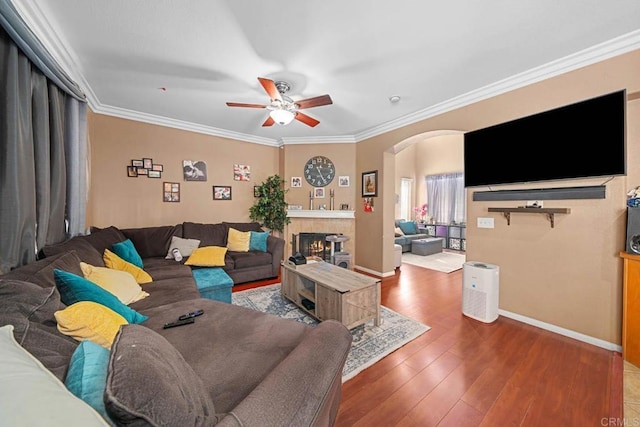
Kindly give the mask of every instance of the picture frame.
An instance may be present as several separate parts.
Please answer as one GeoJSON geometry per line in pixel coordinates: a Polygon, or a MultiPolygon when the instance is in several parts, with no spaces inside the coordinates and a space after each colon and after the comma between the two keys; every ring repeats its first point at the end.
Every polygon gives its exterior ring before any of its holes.
{"type": "Polygon", "coordinates": [[[175,182],[163,182],[163,202],[180,202],[180,184],[175,182]]]}
{"type": "Polygon", "coordinates": [[[148,169],[140,167],[139,166],[136,170],[138,175],[148,175],[148,169]]]}
{"type": "Polygon", "coordinates": [[[377,197],[377,179],[378,171],[376,170],[374,171],[362,172],[362,197],[377,197]]]}
{"type": "Polygon", "coordinates": [[[338,186],[341,187],[350,187],[350,177],[348,176],[339,176],[338,179],[338,186]]]}
{"type": "Polygon", "coordinates": [[[230,186],[219,186],[215,185],[217,186],[213,186],[213,199],[216,200],[232,200],[232,187],[230,186]]]}
{"type": "Polygon", "coordinates": [[[127,166],[127,176],[130,177],[137,177],[138,175],[137,168],[134,166],[127,166]]]}
{"type": "Polygon", "coordinates": [[[152,166],[152,170],[154,171],[158,171],[163,172],[163,165],[161,164],[153,164],[152,166]]]}
{"type": "Polygon", "coordinates": [[[132,159],[131,161],[131,165],[134,167],[143,167],[144,165],[144,164],[143,160],[139,159],[132,159]]]}
{"type": "Polygon", "coordinates": [[[143,163],[143,167],[148,170],[151,170],[153,165],[153,162],[151,158],[144,158],[142,159],[143,163]]]}
{"type": "Polygon", "coordinates": [[[233,173],[234,171],[234,180],[237,181],[250,181],[250,166],[248,165],[234,164],[233,173]]]}
{"type": "Polygon", "coordinates": [[[161,173],[160,171],[152,170],[148,170],[147,177],[150,178],[161,178],[161,173]]]}
{"type": "Polygon", "coordinates": [[[345,203],[344,203],[340,205],[340,210],[350,210],[349,204],[345,203]]]}
{"type": "Polygon", "coordinates": [[[260,197],[259,188],[261,187],[257,186],[254,186],[253,193],[253,194],[255,198],[260,197]]]}
{"type": "Polygon", "coordinates": [[[207,167],[205,161],[183,160],[183,177],[185,181],[207,181],[207,167]]]}
{"type": "Polygon", "coordinates": [[[325,198],[325,188],[323,187],[316,187],[314,190],[314,198],[325,198]]]}
{"type": "Polygon", "coordinates": [[[298,188],[302,187],[302,177],[291,177],[291,187],[294,188],[298,188]]]}

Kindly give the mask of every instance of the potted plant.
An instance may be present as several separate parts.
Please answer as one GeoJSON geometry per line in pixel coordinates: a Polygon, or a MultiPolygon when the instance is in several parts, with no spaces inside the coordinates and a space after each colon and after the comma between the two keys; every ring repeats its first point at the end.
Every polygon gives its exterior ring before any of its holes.
{"type": "Polygon", "coordinates": [[[250,219],[258,222],[263,226],[273,231],[283,233],[285,225],[291,223],[287,215],[287,211],[288,203],[285,202],[285,194],[288,190],[284,190],[284,181],[277,174],[267,178],[262,184],[255,189],[256,196],[258,197],[255,203],[250,209],[250,219]]]}

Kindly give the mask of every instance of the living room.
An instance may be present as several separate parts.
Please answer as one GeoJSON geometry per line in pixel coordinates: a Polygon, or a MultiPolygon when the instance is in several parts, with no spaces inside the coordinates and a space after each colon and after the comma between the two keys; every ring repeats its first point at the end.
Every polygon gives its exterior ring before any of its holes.
{"type": "MultiPolygon", "coordinates": [[[[277,144],[251,142],[182,128],[172,123],[149,123],[125,112],[89,111],[87,119],[90,151],[90,185],[87,203],[87,226],[141,227],[187,222],[249,221],[249,207],[254,203],[253,187],[276,173],[284,178],[288,203],[308,209],[310,185],[291,187],[291,178],[302,176],[304,163],[313,156],[325,156],[335,163],[337,176],[349,176],[350,186],[341,187],[335,180],[325,191],[334,190],[336,207],[344,204],[354,211],[355,230],[349,241],[357,268],[380,277],[395,277],[393,262],[393,221],[396,217],[397,177],[406,175],[405,166],[398,166],[397,158],[402,149],[416,150],[413,178],[417,184],[425,175],[463,170],[460,138],[449,138],[442,133],[463,133],[621,89],[627,90],[627,174],[610,179],[598,178],[536,184],[509,185],[509,189],[552,188],[570,186],[606,185],[606,198],[601,200],[558,200],[546,202],[545,207],[571,208],[571,214],[557,216],[554,228],[543,215],[523,215],[513,218],[510,226],[502,215],[488,212],[488,207],[512,207],[518,202],[476,202],[472,192],[488,190],[484,188],[469,188],[467,194],[467,259],[500,265],[500,303],[501,315],[614,351],[621,351],[622,317],[622,262],[618,253],[624,249],[626,217],[626,192],[640,183],[640,86],[640,50],[636,49],[545,78],[531,79],[529,84],[506,91],[495,88],[490,97],[478,96],[474,101],[376,135],[320,143],[311,138],[277,144]],[[361,175],[368,171],[377,171],[379,189],[372,212],[363,212],[361,175]],[[127,176],[126,169],[133,160],[146,158],[163,167],[161,179],[127,176]],[[184,182],[182,164],[183,160],[204,161],[207,165],[207,180],[203,182],[184,182]],[[180,183],[180,203],[169,203],[163,200],[163,182],[180,183]],[[215,201],[211,186],[230,186],[232,197],[215,201]],[[233,165],[250,166],[250,180],[234,180],[233,165]],[[477,218],[493,217],[495,229],[476,228],[477,218]]],[[[541,140],[540,150],[554,151],[541,140]]],[[[329,205],[328,193],[322,202],[329,205]]]]}

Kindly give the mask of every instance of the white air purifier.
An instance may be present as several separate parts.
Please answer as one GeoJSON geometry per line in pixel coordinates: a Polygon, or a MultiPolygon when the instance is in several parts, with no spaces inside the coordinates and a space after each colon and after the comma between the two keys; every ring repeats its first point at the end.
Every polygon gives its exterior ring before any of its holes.
{"type": "Polygon", "coordinates": [[[464,262],[463,267],[462,300],[462,313],[466,316],[482,322],[489,323],[495,321],[498,317],[499,293],[499,266],[480,262],[464,262]]]}

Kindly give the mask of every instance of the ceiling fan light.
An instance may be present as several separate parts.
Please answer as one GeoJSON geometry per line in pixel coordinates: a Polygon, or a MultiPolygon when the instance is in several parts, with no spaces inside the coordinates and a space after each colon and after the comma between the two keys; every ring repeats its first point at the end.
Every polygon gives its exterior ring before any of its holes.
{"type": "Polygon", "coordinates": [[[296,114],[288,110],[282,109],[275,109],[270,111],[269,115],[277,124],[282,125],[288,125],[294,118],[296,114]]]}

